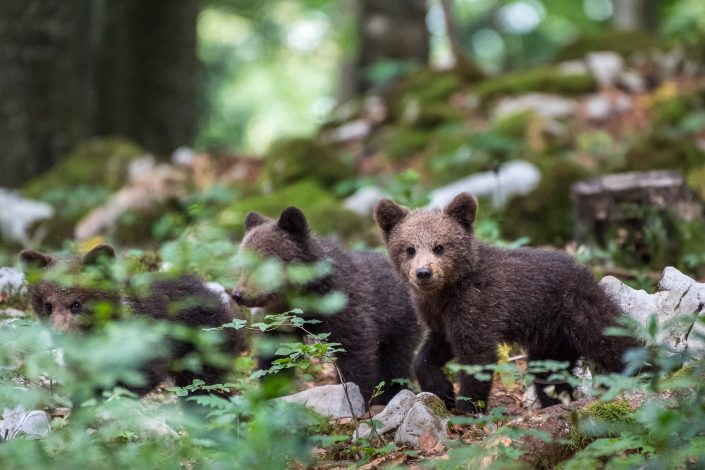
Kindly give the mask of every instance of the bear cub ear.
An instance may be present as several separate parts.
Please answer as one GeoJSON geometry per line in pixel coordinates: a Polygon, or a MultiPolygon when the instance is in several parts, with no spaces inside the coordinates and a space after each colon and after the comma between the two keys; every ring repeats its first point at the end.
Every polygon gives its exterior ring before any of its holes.
{"type": "Polygon", "coordinates": [[[245,227],[246,232],[256,227],[265,223],[268,219],[264,216],[256,212],[249,212],[246,216],[244,221],[245,227]]]}
{"type": "Polygon", "coordinates": [[[287,233],[298,236],[303,236],[307,235],[309,230],[306,218],[302,211],[295,207],[287,207],[281,214],[277,223],[278,227],[287,233]]]}
{"type": "Polygon", "coordinates": [[[389,199],[383,199],[376,204],[374,211],[374,217],[377,223],[383,231],[385,241],[388,241],[389,235],[392,229],[402,221],[409,213],[408,209],[398,205],[389,199]]]}
{"type": "Polygon", "coordinates": [[[39,268],[43,268],[47,267],[52,264],[53,258],[49,255],[39,252],[33,250],[25,249],[20,252],[19,256],[20,260],[25,266],[30,267],[39,268]]]}
{"type": "Polygon", "coordinates": [[[477,207],[477,201],[474,196],[466,192],[462,192],[456,196],[446,207],[444,210],[445,213],[461,225],[467,230],[471,229],[476,217],[477,207]]]}
{"type": "Polygon", "coordinates": [[[100,244],[92,249],[87,253],[83,257],[83,265],[94,265],[104,260],[111,260],[115,258],[116,254],[115,249],[111,245],[105,244],[100,244]]]}

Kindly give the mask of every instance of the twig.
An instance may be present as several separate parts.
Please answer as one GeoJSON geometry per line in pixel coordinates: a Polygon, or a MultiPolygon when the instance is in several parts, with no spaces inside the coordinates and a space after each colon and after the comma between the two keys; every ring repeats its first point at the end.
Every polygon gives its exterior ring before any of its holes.
{"type": "MultiPolygon", "coordinates": [[[[347,384],[341,371],[333,359],[330,362],[335,369],[344,391],[345,396],[354,422],[357,429],[359,426],[359,422],[355,414],[349,394],[347,384]]],[[[302,326],[297,327],[304,332],[319,345],[322,342],[312,333],[302,326]]],[[[295,327],[295,325],[291,325],[295,327]]]]}

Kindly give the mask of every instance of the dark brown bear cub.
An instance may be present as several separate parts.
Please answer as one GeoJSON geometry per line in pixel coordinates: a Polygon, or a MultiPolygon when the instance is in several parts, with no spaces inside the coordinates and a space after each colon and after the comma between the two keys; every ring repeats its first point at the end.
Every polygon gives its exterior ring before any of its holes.
{"type": "MultiPolygon", "coordinates": [[[[414,351],[420,336],[420,330],[407,289],[395,276],[393,269],[385,257],[374,252],[346,252],[333,242],[319,238],[310,232],[304,214],[294,206],[283,211],[278,220],[272,220],[252,211],[245,218],[246,233],[241,246],[241,251],[252,251],[263,257],[278,259],[283,262],[308,264],[327,259],[333,267],[328,275],[301,288],[303,293],[322,294],[338,291],[347,295],[347,305],[335,315],[321,315],[316,312],[305,312],[322,323],[312,324],[313,333],[330,332],[329,341],[340,343],[345,352],[338,355],[337,363],[345,379],[358,385],[366,401],[370,400],[374,387],[385,381],[384,391],[373,403],[386,404],[402,387],[392,380],[411,377],[411,364],[414,351]]],[[[270,292],[252,285],[245,271],[233,293],[233,297],[239,304],[250,307],[262,307],[272,313],[281,313],[297,306],[289,304],[281,292],[270,292]]]]}
{"type": "MultiPolygon", "coordinates": [[[[526,348],[530,360],[567,361],[573,367],[581,355],[602,371],[619,373],[623,368],[622,356],[627,349],[640,346],[634,339],[603,335],[604,328],[615,325],[620,311],[600,288],[586,268],[578,266],[571,257],[561,252],[526,248],[508,250],[486,245],[472,236],[477,207],[475,197],[462,192],[443,210],[409,210],[385,199],[375,207],[375,217],[387,242],[389,256],[402,280],[410,286],[417,312],[429,329],[415,361],[415,372],[422,390],[438,394],[448,406],[475,412],[477,402],[487,403],[491,383],[461,374],[460,395],[470,399],[456,403],[452,385],[443,375],[442,366],[455,356],[462,365],[485,365],[497,362],[497,345],[502,342],[515,342],[526,348]]],[[[535,385],[542,406],[557,404],[559,400],[548,396],[545,383],[535,385]]],[[[556,392],[573,391],[567,384],[554,384],[556,392]]]]}
{"type": "MultiPolygon", "coordinates": [[[[49,255],[29,250],[21,251],[20,258],[28,268],[41,268],[44,273],[40,279],[30,285],[29,291],[32,308],[40,319],[56,330],[81,331],[93,330],[106,320],[128,315],[138,316],[158,321],[166,321],[193,329],[220,326],[234,320],[230,310],[216,293],[207,288],[201,279],[193,275],[163,278],[156,275],[146,286],[133,286],[130,282],[120,283],[112,280],[110,274],[110,264],[115,257],[115,250],[109,245],[99,245],[84,256],[58,259],[49,255]],[[54,280],[49,272],[53,269],[61,273],[62,279],[54,280]],[[80,282],[88,273],[95,274],[87,284],[80,282]]],[[[223,383],[224,375],[227,371],[222,367],[204,364],[199,372],[172,368],[172,363],[197,352],[194,345],[186,341],[171,338],[163,343],[164,350],[157,351],[159,357],[143,365],[140,370],[144,379],[144,384],[125,387],[139,395],[146,394],[168,377],[172,377],[176,385],[181,387],[189,385],[197,378],[208,384],[223,383]]],[[[243,342],[239,332],[226,328],[221,346],[223,354],[233,356],[241,350],[243,342]]]]}

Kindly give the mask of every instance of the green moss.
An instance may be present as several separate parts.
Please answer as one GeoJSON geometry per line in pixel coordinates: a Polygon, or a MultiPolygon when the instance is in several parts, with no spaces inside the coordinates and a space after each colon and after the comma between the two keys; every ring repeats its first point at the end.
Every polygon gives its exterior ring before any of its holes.
{"type": "Polygon", "coordinates": [[[372,225],[372,221],[342,207],[338,201],[315,181],[305,180],[298,183],[278,189],[272,193],[254,196],[239,200],[220,213],[217,218],[218,224],[227,229],[233,231],[235,236],[240,237],[244,234],[244,216],[251,211],[256,211],[273,218],[278,217],[282,210],[289,206],[297,206],[303,210],[312,229],[320,234],[336,234],[348,239],[359,235],[372,225]]]}
{"type": "Polygon", "coordinates": [[[424,68],[408,77],[401,86],[392,102],[392,109],[395,120],[399,121],[412,126],[429,128],[447,121],[460,118],[459,114],[449,103],[450,96],[460,90],[463,84],[463,77],[456,71],[436,71],[424,68]]]}
{"type": "Polygon", "coordinates": [[[441,418],[446,418],[451,416],[447,409],[443,401],[438,397],[434,395],[424,395],[422,398],[424,405],[430,409],[435,414],[441,418]]]}
{"type": "Polygon", "coordinates": [[[49,236],[43,241],[50,246],[60,246],[66,238],[72,237],[75,223],[90,210],[105,202],[111,192],[117,189],[125,183],[130,162],[145,155],[145,151],[130,141],[118,138],[97,138],[79,144],[71,153],[41,175],[28,182],[23,191],[29,197],[42,200],[52,205],[56,212],[52,219],[43,224],[49,236]]]}
{"type": "Polygon", "coordinates": [[[185,227],[185,215],[183,209],[177,200],[170,200],[145,208],[129,210],[120,216],[112,230],[112,237],[117,244],[131,246],[141,246],[148,244],[156,239],[162,239],[174,236],[185,227]],[[158,227],[165,218],[170,220],[171,226],[168,233],[159,233],[158,227]],[[177,225],[176,221],[180,219],[181,223],[177,225]]]}
{"type": "Polygon", "coordinates": [[[603,30],[596,33],[590,33],[579,36],[576,40],[562,49],[557,56],[557,60],[561,61],[566,60],[582,59],[587,54],[591,52],[602,51],[613,51],[624,56],[628,56],[635,52],[642,51],[654,48],[663,48],[667,46],[666,41],[650,31],[644,31],[634,30],[630,31],[620,30],[603,30]]]}
{"type": "Polygon", "coordinates": [[[280,187],[305,178],[314,179],[324,186],[329,187],[341,180],[354,177],[356,173],[354,165],[351,161],[345,158],[334,148],[315,139],[305,138],[288,138],[275,141],[268,152],[264,175],[266,180],[275,187],[280,187]]]}
{"type": "Polygon", "coordinates": [[[96,138],[79,144],[69,155],[62,159],[53,167],[41,175],[26,184],[24,191],[28,197],[38,198],[49,189],[85,185],[104,187],[111,191],[118,189],[126,180],[128,167],[130,162],[145,155],[146,151],[131,141],[119,138],[96,138]]]}
{"type": "Polygon", "coordinates": [[[687,115],[690,107],[688,100],[685,96],[676,96],[671,98],[658,101],[655,103],[651,111],[655,123],[662,125],[674,125],[687,115]]]}
{"type": "Polygon", "coordinates": [[[398,96],[401,103],[405,100],[413,99],[426,103],[442,101],[447,100],[453,93],[458,91],[462,84],[463,80],[460,74],[453,70],[439,71],[428,68],[423,68],[418,71],[407,78],[398,91],[398,96]]]}
{"type": "Polygon", "coordinates": [[[688,172],[687,177],[687,183],[690,189],[694,191],[698,194],[701,199],[705,200],[705,165],[693,169],[688,172]]]}
{"type": "Polygon", "coordinates": [[[577,95],[592,92],[597,89],[597,83],[591,74],[566,74],[556,66],[543,66],[523,71],[513,72],[490,78],[478,83],[473,90],[483,104],[495,98],[507,95],[516,95],[531,92],[555,93],[562,95],[577,95]]]}
{"type": "Polygon", "coordinates": [[[424,103],[415,100],[407,102],[401,117],[402,121],[405,126],[428,129],[450,122],[460,120],[463,116],[446,101],[424,103]]]}
{"type": "Polygon", "coordinates": [[[583,448],[592,441],[598,438],[617,436],[622,429],[636,424],[633,410],[627,400],[615,400],[608,402],[595,402],[578,411],[574,416],[571,425],[569,433],[570,439],[573,445],[578,448],[583,448]]]}
{"type": "Polygon", "coordinates": [[[528,237],[534,245],[552,244],[560,247],[572,238],[573,233],[572,206],[570,196],[570,188],[573,183],[591,176],[590,172],[583,167],[569,160],[562,160],[555,157],[546,156],[535,161],[541,173],[541,180],[537,188],[527,195],[516,197],[509,202],[501,217],[500,224],[502,237],[506,239],[516,239],[522,237],[528,237]]]}
{"type": "Polygon", "coordinates": [[[523,111],[514,113],[496,120],[493,124],[493,128],[496,133],[503,136],[520,139],[525,137],[527,128],[529,124],[534,116],[534,113],[530,111],[523,111]]]}
{"type": "Polygon", "coordinates": [[[403,161],[411,159],[417,154],[426,148],[432,135],[430,131],[423,129],[416,129],[405,126],[387,126],[379,131],[370,141],[370,147],[378,149],[388,161],[403,161]]]}
{"type": "Polygon", "coordinates": [[[678,135],[660,131],[656,131],[635,142],[627,152],[623,171],[671,170],[676,169],[684,172],[705,165],[705,154],[697,148],[691,139],[686,139],[678,135]]]}

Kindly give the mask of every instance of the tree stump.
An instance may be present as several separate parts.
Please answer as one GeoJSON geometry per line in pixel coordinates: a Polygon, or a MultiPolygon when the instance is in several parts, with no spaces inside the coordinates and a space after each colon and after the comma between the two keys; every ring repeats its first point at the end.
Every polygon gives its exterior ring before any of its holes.
{"type": "Polygon", "coordinates": [[[575,223],[574,235],[577,242],[588,246],[606,249],[616,247],[626,264],[653,265],[660,267],[680,261],[683,224],[702,221],[702,210],[698,204],[693,202],[683,176],[677,171],[652,171],[609,175],[575,183],[571,189],[571,194],[575,223]]]}

